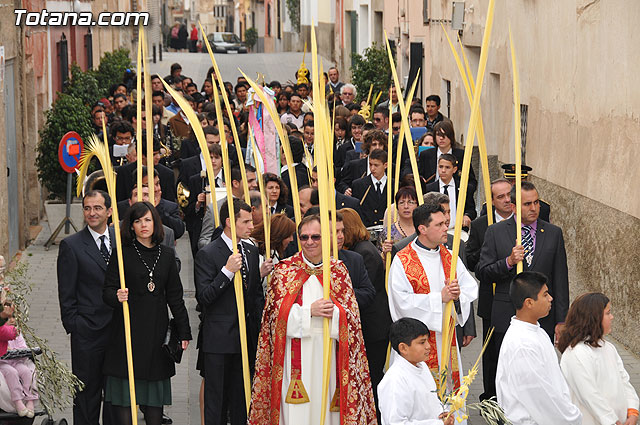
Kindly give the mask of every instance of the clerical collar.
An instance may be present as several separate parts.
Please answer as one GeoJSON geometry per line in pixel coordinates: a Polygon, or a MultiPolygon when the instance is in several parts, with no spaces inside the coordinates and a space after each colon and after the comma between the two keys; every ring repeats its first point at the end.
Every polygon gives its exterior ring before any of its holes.
{"type": "Polygon", "coordinates": [[[439,246],[433,249],[431,249],[427,247],[419,241],[419,238],[417,238],[413,241],[415,241],[416,245],[422,249],[423,249],[430,252],[438,252],[440,248],[439,247],[439,246]]]}
{"type": "Polygon", "coordinates": [[[309,260],[305,257],[304,252],[302,252],[302,257],[305,263],[309,266],[313,268],[318,268],[322,266],[322,260],[320,263],[316,264],[315,264],[309,260]]]}

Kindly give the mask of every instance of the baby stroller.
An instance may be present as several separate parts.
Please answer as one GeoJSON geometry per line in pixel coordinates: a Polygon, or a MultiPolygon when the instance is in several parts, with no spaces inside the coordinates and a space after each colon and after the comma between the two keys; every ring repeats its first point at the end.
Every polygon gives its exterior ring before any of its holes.
{"type": "MultiPolygon", "coordinates": [[[[11,400],[9,390],[3,375],[0,373],[0,425],[30,425],[34,424],[45,425],[68,425],[67,420],[63,418],[55,422],[51,415],[44,409],[40,405],[36,404],[35,418],[21,417],[16,413],[16,409],[11,400]],[[41,422],[38,422],[40,416],[44,416],[41,422]]],[[[33,349],[26,349],[10,350],[3,356],[0,359],[15,359],[28,358],[33,359],[34,356],[42,353],[41,349],[37,347],[33,349]]]]}

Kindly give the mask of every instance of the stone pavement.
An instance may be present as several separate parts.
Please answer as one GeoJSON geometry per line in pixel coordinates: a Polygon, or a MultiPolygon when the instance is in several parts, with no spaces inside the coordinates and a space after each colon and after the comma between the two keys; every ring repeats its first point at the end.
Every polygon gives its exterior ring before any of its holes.
{"type": "MultiPolygon", "coordinates": [[[[22,254],[21,261],[29,263],[29,273],[34,287],[30,304],[30,320],[40,336],[48,340],[51,348],[58,353],[61,359],[70,365],[70,352],[69,339],[61,325],[57,292],[56,265],[58,245],[53,245],[48,252],[43,247],[50,234],[49,226],[43,221],[42,230],[32,243],[22,254]]],[[[187,351],[181,364],[177,366],[177,374],[172,380],[173,405],[166,408],[166,412],[174,421],[175,425],[200,425],[199,403],[198,397],[201,380],[195,369],[196,355],[195,341],[187,351]]],[[[182,261],[181,277],[185,292],[186,305],[189,311],[194,339],[197,334],[198,319],[195,310],[194,288],[192,271],[193,267],[187,234],[178,240],[178,252],[182,261]]],[[[640,389],[640,359],[617,342],[611,341],[616,345],[636,390],[640,389]]],[[[462,350],[463,364],[466,371],[474,364],[481,347],[481,337],[475,339],[470,346],[462,350]]],[[[471,386],[470,402],[475,402],[482,391],[482,378],[481,371],[471,386]]],[[[65,417],[72,424],[71,409],[53,415],[57,419],[65,417]]],[[[477,415],[472,415],[468,423],[472,425],[479,425],[485,422],[477,415]]],[[[481,336],[481,320],[476,317],[478,329],[477,333],[481,336]]]]}

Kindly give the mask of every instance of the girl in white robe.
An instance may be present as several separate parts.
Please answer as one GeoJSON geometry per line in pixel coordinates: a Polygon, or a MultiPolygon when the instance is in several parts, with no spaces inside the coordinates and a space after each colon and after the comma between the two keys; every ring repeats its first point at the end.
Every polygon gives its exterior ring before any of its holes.
{"type": "Polygon", "coordinates": [[[563,354],[561,359],[560,366],[570,388],[572,400],[582,413],[584,425],[635,424],[638,418],[639,399],[635,390],[629,381],[629,376],[615,347],[603,338],[610,333],[613,319],[610,300],[602,293],[587,293],[577,298],[572,304],[567,316],[565,328],[559,340],[558,347],[563,354]]]}

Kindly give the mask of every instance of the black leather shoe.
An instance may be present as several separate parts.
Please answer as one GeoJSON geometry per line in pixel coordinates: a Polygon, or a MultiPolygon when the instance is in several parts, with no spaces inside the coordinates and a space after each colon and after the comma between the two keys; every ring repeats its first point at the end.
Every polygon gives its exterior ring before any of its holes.
{"type": "Polygon", "coordinates": [[[163,413],[162,424],[172,424],[173,422],[171,418],[164,414],[163,413]]]}

